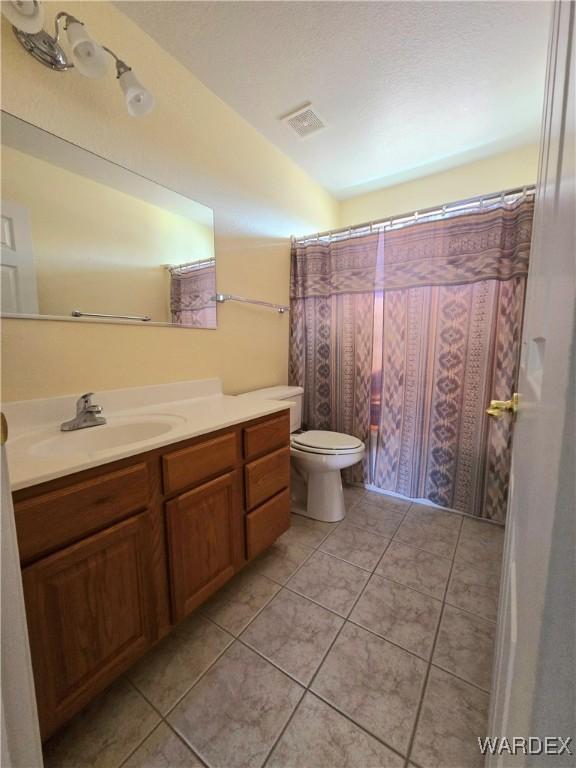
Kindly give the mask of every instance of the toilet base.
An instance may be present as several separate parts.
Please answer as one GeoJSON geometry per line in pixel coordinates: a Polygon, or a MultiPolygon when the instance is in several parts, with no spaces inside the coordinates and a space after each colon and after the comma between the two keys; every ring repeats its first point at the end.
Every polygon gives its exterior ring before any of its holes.
{"type": "Polygon", "coordinates": [[[346,512],[340,471],[332,471],[325,472],[310,472],[305,478],[299,470],[292,473],[292,510],[296,513],[306,517],[324,522],[334,523],[344,519],[346,512]]]}

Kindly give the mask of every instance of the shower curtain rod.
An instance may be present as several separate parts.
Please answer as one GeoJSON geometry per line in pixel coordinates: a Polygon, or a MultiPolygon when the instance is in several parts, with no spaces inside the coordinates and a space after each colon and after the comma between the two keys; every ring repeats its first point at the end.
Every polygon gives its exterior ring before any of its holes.
{"type": "Polygon", "coordinates": [[[292,242],[306,242],[341,234],[348,233],[352,236],[355,233],[369,234],[375,229],[383,228],[401,223],[414,222],[434,216],[442,216],[478,205],[481,209],[488,204],[493,204],[502,201],[511,196],[527,196],[535,194],[535,185],[528,185],[497,192],[478,196],[454,202],[401,214],[371,221],[356,225],[329,230],[305,236],[292,236],[292,242]]]}
{"type": "Polygon", "coordinates": [[[211,257],[209,258],[192,262],[188,262],[180,264],[163,264],[162,266],[171,272],[182,270],[192,270],[196,269],[213,264],[215,264],[215,257],[211,257]]]}

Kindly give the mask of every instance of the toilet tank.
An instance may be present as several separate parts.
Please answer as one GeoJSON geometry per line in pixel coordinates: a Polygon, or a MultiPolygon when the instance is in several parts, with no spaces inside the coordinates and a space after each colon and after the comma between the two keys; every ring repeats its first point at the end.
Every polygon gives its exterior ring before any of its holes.
{"type": "Polygon", "coordinates": [[[300,429],[302,424],[302,406],[303,388],[295,386],[276,386],[250,391],[238,396],[269,400],[284,400],[289,401],[290,407],[290,431],[294,432],[300,429]]]}

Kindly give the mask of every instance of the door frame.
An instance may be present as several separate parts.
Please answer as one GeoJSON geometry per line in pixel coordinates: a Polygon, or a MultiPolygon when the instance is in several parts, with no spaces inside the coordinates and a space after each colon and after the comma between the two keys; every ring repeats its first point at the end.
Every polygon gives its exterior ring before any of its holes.
{"type": "MultiPolygon", "coordinates": [[[[551,459],[556,481],[547,478],[546,497],[549,504],[543,505],[536,530],[532,532],[538,552],[538,562],[533,562],[531,585],[523,584],[517,580],[517,562],[526,554],[522,546],[530,520],[521,518],[521,510],[514,506],[515,491],[514,450],[509,500],[509,513],[506,531],[488,735],[492,737],[575,737],[570,720],[570,700],[574,701],[575,638],[574,587],[576,576],[573,553],[576,516],[574,512],[576,492],[574,480],[576,349],[576,297],[574,288],[567,287],[561,299],[574,318],[571,332],[562,339],[568,370],[566,386],[561,397],[549,405],[560,434],[559,458],[537,455],[537,445],[533,450],[538,470],[551,459]],[[532,627],[521,626],[523,617],[518,615],[517,594],[523,590],[524,598],[528,589],[533,606],[532,627]],[[523,671],[515,669],[516,649],[521,646],[523,671]]],[[[556,0],[553,7],[549,47],[532,249],[535,269],[528,276],[527,311],[534,312],[540,326],[546,328],[549,303],[560,298],[551,292],[546,276],[538,274],[538,267],[544,258],[558,263],[556,279],[565,272],[576,241],[573,211],[576,207],[574,172],[574,51],[575,4],[556,0]]],[[[528,402],[524,414],[520,403],[520,418],[532,418],[532,437],[545,420],[550,426],[552,415],[544,413],[546,399],[538,403],[540,425],[528,402]]],[[[487,755],[486,765],[493,768],[511,764],[524,766],[531,758],[527,756],[487,755]]],[[[538,351],[525,323],[523,342],[523,363],[538,351]]],[[[567,764],[560,758],[556,758],[558,767],[567,764]]]]}

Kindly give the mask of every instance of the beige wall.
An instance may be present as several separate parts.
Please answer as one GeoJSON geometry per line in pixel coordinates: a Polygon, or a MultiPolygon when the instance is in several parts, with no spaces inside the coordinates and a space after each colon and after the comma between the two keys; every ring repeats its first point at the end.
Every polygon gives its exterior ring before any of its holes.
{"type": "Polygon", "coordinates": [[[344,226],[362,223],[423,208],[439,205],[479,195],[534,183],[537,177],[538,161],[538,145],[530,145],[448,170],[351,198],[340,203],[340,226],[344,226]]]}
{"type": "MultiPolygon", "coordinates": [[[[536,179],[537,147],[529,147],[338,203],[108,2],[68,4],[67,10],[83,18],[93,35],[121,53],[156,96],[156,110],[144,119],[131,119],[125,112],[114,76],[92,82],[73,73],[55,74],[35,63],[15,42],[7,24],[2,23],[2,106],[8,111],[214,208],[218,290],[285,303],[289,292],[289,235],[306,233],[369,220],[531,182],[536,179]]],[[[219,330],[207,331],[13,320],[3,322],[4,399],[28,398],[219,375],[228,393],[283,382],[287,379],[288,317],[232,303],[219,307],[219,330]]]]}
{"type": "Polygon", "coordinates": [[[214,253],[212,228],[14,149],[3,146],[1,160],[2,175],[1,184],[2,200],[17,203],[29,209],[36,271],[39,311],[43,315],[69,315],[73,309],[111,314],[148,315],[156,322],[170,322],[170,275],[163,265],[183,263],[212,257],[214,253]]]}
{"type": "MultiPolygon", "coordinates": [[[[338,206],[335,200],[108,2],[67,4],[66,10],[84,20],[93,36],[121,54],[156,96],[156,110],[146,118],[134,119],[127,114],[112,70],[104,80],[90,81],[73,72],[56,74],[36,63],[16,42],[8,25],[2,20],[2,107],[7,111],[157,181],[214,209],[218,290],[287,304],[289,285],[289,235],[336,226],[338,206]]],[[[219,307],[218,330],[208,331],[47,321],[5,320],[3,324],[3,395],[6,400],[21,399],[220,375],[228,393],[287,381],[288,318],[268,311],[230,303],[219,307]]],[[[48,18],[54,11],[46,3],[48,18]]]]}

